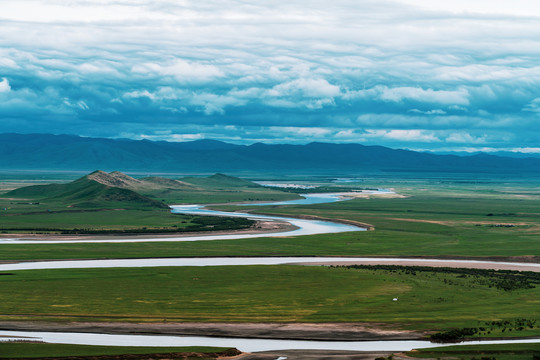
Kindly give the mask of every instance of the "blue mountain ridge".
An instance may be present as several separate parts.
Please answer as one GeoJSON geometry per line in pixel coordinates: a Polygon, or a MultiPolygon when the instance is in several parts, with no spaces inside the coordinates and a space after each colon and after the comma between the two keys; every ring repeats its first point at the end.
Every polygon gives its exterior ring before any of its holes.
{"type": "Polygon", "coordinates": [[[366,146],[359,144],[340,144],[315,142],[303,145],[257,143],[250,145],[237,145],[214,140],[199,140],[188,142],[173,142],[123,139],[91,138],[71,135],[31,134],[12,134],[0,134],[0,169],[7,170],[25,169],[42,170],[77,170],[90,171],[97,168],[123,171],[174,172],[231,172],[254,171],[292,173],[360,173],[370,171],[394,172],[399,171],[417,172],[526,173],[540,173],[540,158],[509,158],[481,153],[468,156],[442,155],[376,146],[366,146]]]}

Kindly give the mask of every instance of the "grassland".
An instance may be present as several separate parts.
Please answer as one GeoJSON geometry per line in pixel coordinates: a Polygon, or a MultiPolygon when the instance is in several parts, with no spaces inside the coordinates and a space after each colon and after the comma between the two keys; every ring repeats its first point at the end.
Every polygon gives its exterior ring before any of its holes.
{"type": "MultiPolygon", "coordinates": [[[[423,272],[412,275],[406,272],[368,269],[286,266],[232,266],[228,267],[165,267],[151,268],[89,269],[18,271],[0,276],[1,290],[11,295],[0,303],[0,320],[160,322],[164,321],[199,322],[370,322],[390,324],[397,327],[420,330],[439,330],[475,326],[489,326],[484,322],[534,317],[539,304],[540,289],[535,287],[506,291],[458,273],[423,272]],[[399,301],[391,301],[395,297],[399,297],[399,301]]],[[[513,331],[498,327],[482,332],[481,336],[517,336],[540,335],[540,322],[536,321],[535,326],[513,331]]]]}
{"type": "MultiPolygon", "coordinates": [[[[413,190],[409,185],[397,191],[409,197],[389,199],[380,198],[362,199],[326,204],[295,206],[244,207],[247,210],[289,216],[313,215],[331,219],[346,219],[374,225],[375,231],[330,234],[285,238],[267,238],[178,243],[96,244],[14,245],[3,248],[0,259],[7,260],[130,257],[239,256],[318,256],[337,255],[474,257],[540,256],[540,197],[534,194],[535,188],[499,188],[505,195],[500,197],[492,187],[471,191],[468,185],[458,184],[449,188],[440,184],[434,185],[416,183],[413,190]]],[[[237,205],[218,208],[239,209],[237,205]]],[[[156,216],[154,225],[158,225],[159,218],[156,216]]]]}
{"type": "Polygon", "coordinates": [[[230,230],[250,228],[255,222],[240,218],[236,219],[210,216],[197,216],[177,214],[171,214],[169,210],[154,209],[150,210],[124,209],[103,209],[72,211],[52,210],[47,211],[25,212],[13,212],[0,218],[0,234],[18,233],[31,234],[153,234],[165,234],[186,232],[220,230],[230,230]]]}
{"type": "MultiPolygon", "coordinates": [[[[356,322],[383,323],[405,329],[440,331],[473,327],[486,329],[474,336],[491,337],[540,336],[539,319],[534,318],[538,312],[540,295],[538,287],[516,289],[508,291],[477,282],[462,274],[387,272],[377,270],[284,266],[165,268],[18,271],[0,278],[1,288],[13,296],[0,304],[0,320],[159,322],[163,321],[212,322],[356,322]],[[536,320],[534,327],[519,330],[516,319],[536,320]],[[488,325],[492,323],[510,325],[506,327],[488,325]]],[[[346,219],[374,225],[374,231],[296,237],[168,243],[9,245],[1,247],[0,260],[68,259],[219,256],[355,256],[495,257],[524,256],[537,261],[540,254],[540,191],[535,183],[524,183],[429,179],[396,181],[383,178],[381,187],[391,187],[406,197],[393,199],[373,198],[319,205],[246,207],[251,211],[290,216],[309,215],[332,219],[346,219]]],[[[86,226],[110,228],[132,224],[136,226],[190,226],[192,219],[178,225],[178,217],[158,208],[144,210],[126,208],[120,211],[110,209],[95,211],[60,213],[66,227],[86,226]]],[[[225,202],[243,197],[258,188],[238,183],[238,187],[218,185],[214,180],[191,180],[191,186],[207,189],[182,198],[187,202],[225,202]]],[[[18,223],[40,224],[42,229],[58,222],[39,222],[31,213],[37,204],[16,204],[26,208],[18,223]]],[[[377,178],[371,181],[347,185],[352,189],[356,187],[376,187],[377,178]]],[[[167,200],[166,194],[162,192],[154,200],[167,200]]],[[[232,206],[219,206],[226,209],[240,209],[232,206]]],[[[61,203],[54,211],[66,208],[61,203]]]]}
{"type": "Polygon", "coordinates": [[[511,360],[534,360],[540,358],[540,344],[533,344],[522,343],[518,344],[483,345],[465,345],[423,349],[417,349],[406,353],[407,356],[415,358],[447,358],[463,360],[484,359],[511,360]]]}
{"type": "MultiPolygon", "coordinates": [[[[189,353],[197,353],[201,355],[196,357],[191,354],[192,358],[205,359],[215,359],[218,353],[227,353],[234,354],[230,349],[213,347],[150,347],[128,346],[96,346],[82,345],[60,344],[37,343],[27,342],[23,343],[17,342],[0,342],[0,359],[29,358],[79,357],[88,357],[108,355],[112,356],[117,355],[141,355],[170,354],[168,359],[182,359],[189,358],[189,353]],[[178,354],[176,356],[171,354],[178,354]]],[[[139,357],[131,356],[130,359],[139,359],[139,357]]]]}
{"type": "MultiPolygon", "coordinates": [[[[196,201],[204,202],[215,201],[225,202],[247,200],[270,200],[299,197],[296,195],[265,188],[252,182],[219,174],[206,178],[189,178],[192,184],[181,181],[156,177],[150,177],[139,180],[118,172],[107,174],[100,170],[71,182],[28,186],[11,190],[0,196],[0,233],[121,233],[125,232],[146,233],[165,233],[187,231],[238,229],[247,228],[253,224],[249,221],[225,219],[221,217],[208,218],[171,214],[166,204],[196,201]]],[[[6,190],[13,186],[14,182],[7,182],[6,190]]]]}

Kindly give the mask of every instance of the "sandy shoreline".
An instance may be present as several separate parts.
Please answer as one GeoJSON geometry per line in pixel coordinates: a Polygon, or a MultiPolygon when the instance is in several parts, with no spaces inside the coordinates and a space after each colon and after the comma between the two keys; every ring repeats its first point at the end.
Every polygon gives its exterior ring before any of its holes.
{"type": "MultiPolygon", "coordinates": [[[[373,360],[382,357],[387,357],[395,353],[389,352],[380,352],[346,351],[324,350],[283,350],[279,351],[267,351],[252,353],[244,353],[240,356],[234,357],[234,359],[245,360],[274,360],[279,359],[286,360],[316,360],[320,359],[329,360],[373,360]]],[[[398,360],[407,358],[394,356],[393,359],[398,360]]]]}
{"type": "Polygon", "coordinates": [[[333,262],[307,262],[298,265],[305,265],[316,266],[314,265],[329,266],[370,265],[384,265],[407,266],[437,267],[460,268],[477,269],[500,270],[523,271],[540,272],[540,267],[532,265],[511,264],[502,262],[499,264],[490,263],[468,262],[454,262],[450,260],[440,260],[432,259],[434,260],[425,259],[421,261],[399,261],[399,259],[390,259],[386,260],[369,261],[333,262]]]}

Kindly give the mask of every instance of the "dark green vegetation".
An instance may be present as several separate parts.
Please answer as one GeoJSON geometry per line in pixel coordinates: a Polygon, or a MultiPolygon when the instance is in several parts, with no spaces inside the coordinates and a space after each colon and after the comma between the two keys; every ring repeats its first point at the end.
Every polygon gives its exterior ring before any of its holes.
{"type": "Polygon", "coordinates": [[[407,356],[418,358],[435,358],[439,359],[446,358],[465,360],[536,360],[540,359],[540,344],[517,343],[519,344],[480,345],[469,345],[451,346],[435,348],[417,349],[406,353],[407,356]]]}
{"type": "MultiPolygon", "coordinates": [[[[33,358],[79,357],[101,356],[108,355],[113,356],[131,354],[129,355],[152,354],[169,355],[162,358],[173,359],[185,359],[189,358],[206,359],[214,359],[218,356],[229,356],[238,354],[238,350],[212,347],[146,347],[128,346],[124,347],[118,346],[97,346],[81,345],[22,342],[0,342],[0,359],[33,358]]],[[[142,358],[134,356],[129,359],[142,359],[142,358]]],[[[154,359],[163,357],[154,356],[154,359]]]]}
{"type": "Polygon", "coordinates": [[[171,215],[167,203],[254,200],[270,200],[298,197],[296,195],[265,188],[252,182],[220,174],[205,178],[189,178],[190,183],[178,180],[156,177],[136,179],[118,172],[108,173],[97,171],[68,183],[60,183],[22,187],[5,193],[0,200],[0,232],[83,234],[126,233],[170,233],[186,231],[222,230],[250,227],[254,222],[238,219],[231,219],[220,217],[197,217],[182,215],[171,215]]]}
{"type": "MultiPolygon", "coordinates": [[[[289,266],[229,266],[225,267],[174,267],[107,269],[88,269],[17,271],[0,277],[0,287],[11,296],[0,303],[0,320],[82,321],[114,321],[153,322],[159,321],[248,322],[366,322],[388,323],[396,327],[426,330],[441,330],[485,325],[488,321],[523,319],[535,320],[540,292],[538,287],[506,291],[478,283],[474,279],[453,273],[419,272],[414,276],[403,272],[395,272],[384,270],[289,266]],[[399,297],[399,301],[391,301],[395,297],[399,297]]],[[[494,327],[491,333],[481,336],[523,336],[540,335],[540,325],[537,321],[532,328],[502,333],[502,329],[494,327]]]]}
{"type": "MultiPolygon", "coordinates": [[[[500,290],[509,291],[534,288],[535,286],[540,285],[540,273],[532,272],[521,272],[501,270],[457,268],[436,268],[424,266],[404,266],[382,265],[350,265],[342,267],[353,269],[363,269],[378,270],[388,272],[396,272],[414,276],[422,272],[427,273],[456,274],[460,278],[469,278],[472,282],[476,284],[490,287],[494,287],[500,290]]],[[[450,280],[442,279],[445,283],[450,280]]]]}

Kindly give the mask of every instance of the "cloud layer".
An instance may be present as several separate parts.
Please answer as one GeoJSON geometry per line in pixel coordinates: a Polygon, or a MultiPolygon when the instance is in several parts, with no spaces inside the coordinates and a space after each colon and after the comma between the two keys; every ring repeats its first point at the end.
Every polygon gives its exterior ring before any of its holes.
{"type": "Polygon", "coordinates": [[[211,138],[240,143],[334,141],[428,149],[473,148],[537,149],[540,132],[540,11],[529,1],[489,1],[435,3],[413,0],[387,1],[276,1],[251,4],[243,1],[160,1],[125,0],[21,1],[9,0],[0,2],[0,132],[36,132],[69,133],[91,136],[143,138],[176,141],[211,138]]]}

